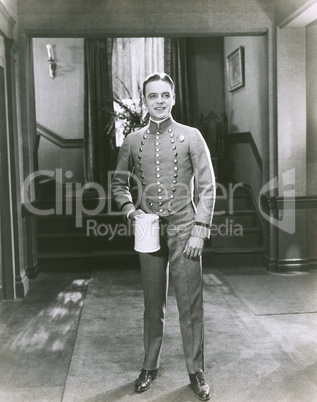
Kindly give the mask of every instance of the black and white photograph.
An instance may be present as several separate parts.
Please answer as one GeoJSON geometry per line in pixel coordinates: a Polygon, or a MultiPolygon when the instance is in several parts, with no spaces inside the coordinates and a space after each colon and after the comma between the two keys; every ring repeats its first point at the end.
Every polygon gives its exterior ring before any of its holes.
{"type": "Polygon", "coordinates": [[[316,0],[0,0],[0,401],[7,402],[269,402],[317,402],[317,9],[316,0]]]}

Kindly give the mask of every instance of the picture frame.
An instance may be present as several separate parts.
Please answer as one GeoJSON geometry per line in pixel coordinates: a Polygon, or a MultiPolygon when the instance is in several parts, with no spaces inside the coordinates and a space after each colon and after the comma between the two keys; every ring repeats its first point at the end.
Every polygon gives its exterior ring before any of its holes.
{"type": "Polygon", "coordinates": [[[227,68],[228,90],[230,93],[240,88],[244,87],[245,83],[244,60],[244,50],[243,46],[241,46],[235,50],[227,56],[226,60],[227,68]]]}

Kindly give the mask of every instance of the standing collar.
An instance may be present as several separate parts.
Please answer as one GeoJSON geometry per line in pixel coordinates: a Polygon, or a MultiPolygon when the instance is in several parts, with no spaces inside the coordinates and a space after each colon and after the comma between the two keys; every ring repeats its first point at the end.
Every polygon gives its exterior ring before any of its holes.
{"type": "Polygon", "coordinates": [[[168,116],[167,118],[159,122],[156,122],[150,119],[150,122],[149,127],[150,131],[155,130],[163,130],[165,129],[172,124],[174,120],[173,120],[172,116],[168,116]]]}

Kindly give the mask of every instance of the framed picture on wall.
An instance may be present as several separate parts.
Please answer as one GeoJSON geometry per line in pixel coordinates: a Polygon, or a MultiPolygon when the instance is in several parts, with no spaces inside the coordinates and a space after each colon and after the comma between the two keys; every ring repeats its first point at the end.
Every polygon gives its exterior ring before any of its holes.
{"type": "Polygon", "coordinates": [[[245,85],[244,66],[244,48],[241,46],[235,50],[226,58],[227,64],[228,91],[232,92],[244,86],[245,85]]]}

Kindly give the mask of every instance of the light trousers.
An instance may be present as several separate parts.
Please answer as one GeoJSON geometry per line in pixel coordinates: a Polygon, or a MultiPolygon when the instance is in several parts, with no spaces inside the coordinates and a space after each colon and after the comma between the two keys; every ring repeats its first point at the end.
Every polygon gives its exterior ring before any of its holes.
{"type": "Polygon", "coordinates": [[[179,313],[179,319],[186,365],[188,373],[192,374],[204,370],[204,350],[203,305],[202,273],[201,258],[190,260],[186,258],[183,252],[194,222],[194,213],[191,209],[186,214],[165,218],[160,218],[161,228],[161,249],[154,253],[139,253],[141,269],[141,277],[144,295],[144,344],[145,354],[143,368],[147,370],[153,370],[159,367],[165,323],[166,304],[169,279],[169,274],[174,289],[179,313]]]}

